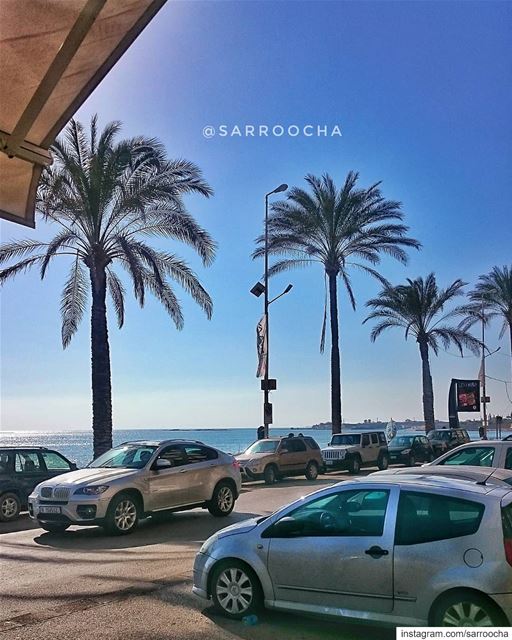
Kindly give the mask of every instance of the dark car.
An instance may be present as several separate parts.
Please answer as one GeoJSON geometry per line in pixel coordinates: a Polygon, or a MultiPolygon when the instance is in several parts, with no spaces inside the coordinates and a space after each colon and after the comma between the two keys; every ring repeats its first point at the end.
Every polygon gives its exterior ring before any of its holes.
{"type": "Polygon", "coordinates": [[[76,464],[70,461],[64,456],[56,451],[41,447],[0,447],[0,522],[8,522],[17,519],[21,511],[27,509],[29,495],[38,484],[55,476],[78,469],[76,464]]]}
{"type": "Polygon", "coordinates": [[[418,462],[431,462],[435,456],[433,447],[426,436],[414,434],[397,435],[388,443],[389,459],[390,464],[402,463],[412,467],[418,462]]]}
{"type": "Polygon", "coordinates": [[[467,429],[456,428],[458,429],[440,429],[432,430],[426,435],[433,448],[436,457],[456,447],[470,442],[471,440],[466,430],[467,429]]]}

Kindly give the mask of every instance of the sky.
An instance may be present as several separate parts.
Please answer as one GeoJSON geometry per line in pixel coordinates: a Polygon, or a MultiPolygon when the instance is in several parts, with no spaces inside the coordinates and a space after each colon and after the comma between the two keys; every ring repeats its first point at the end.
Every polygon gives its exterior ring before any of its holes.
{"type": "MultiPolygon", "coordinates": [[[[214,265],[206,270],[190,249],[173,243],[158,244],[186,257],[215,301],[212,321],[181,291],[186,327],[179,333],[158,303],[150,299],[142,310],[129,296],[125,325],[120,331],[109,314],[114,424],[116,428],[171,427],[255,427],[262,421],[262,395],[256,376],[256,326],[263,303],[248,292],[262,274],[262,263],[251,259],[255,239],[263,230],[264,194],[282,183],[304,187],[304,175],[330,173],[339,185],[351,169],[359,172],[361,187],[381,180],[384,197],[401,201],[411,235],[422,242],[423,250],[411,252],[408,266],[383,258],[380,272],[394,284],[434,271],[441,287],[460,277],[470,285],[495,265],[510,264],[512,240],[511,210],[512,168],[511,2],[297,2],[291,1],[211,2],[168,2],[77,113],[77,118],[85,123],[97,112],[101,124],[120,119],[124,136],[156,136],[165,144],[169,157],[184,157],[197,163],[215,192],[214,198],[187,197],[187,207],[220,245],[214,265]],[[246,125],[283,126],[285,135],[236,136],[246,125]],[[307,125],[320,135],[293,135],[307,125]]],[[[1,319],[1,430],[84,429],[91,424],[89,323],[87,316],[69,347],[63,351],[60,339],[60,293],[69,266],[62,257],[42,283],[36,271],[19,276],[3,288],[1,319]]],[[[330,419],[329,349],[322,355],[319,348],[324,299],[324,278],[320,267],[281,274],[270,282],[271,297],[292,282],[293,290],[271,307],[270,375],[278,379],[278,390],[272,394],[275,426],[305,426],[330,419]]],[[[343,291],[340,296],[340,318],[344,420],[421,418],[421,367],[417,345],[398,330],[388,331],[374,345],[369,340],[370,327],[363,324],[366,300],[378,294],[379,284],[356,272],[353,281],[358,307],[353,312],[343,291]]],[[[436,417],[446,420],[449,379],[478,376],[479,360],[472,355],[461,359],[453,349],[432,359],[436,417]]],[[[487,373],[494,378],[511,381],[509,340],[498,340],[498,322],[490,330],[486,344],[501,351],[487,359],[487,373]]],[[[34,231],[1,221],[1,239],[50,238],[54,231],[40,221],[34,231]]],[[[489,412],[507,415],[512,409],[504,383],[488,379],[489,412]]]]}

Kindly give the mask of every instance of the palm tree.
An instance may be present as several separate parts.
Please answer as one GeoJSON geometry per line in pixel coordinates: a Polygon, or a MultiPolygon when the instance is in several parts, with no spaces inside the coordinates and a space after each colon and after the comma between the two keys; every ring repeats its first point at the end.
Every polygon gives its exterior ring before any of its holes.
{"type": "Polygon", "coordinates": [[[434,396],[429,357],[430,348],[438,356],[440,343],[445,350],[453,343],[462,355],[464,346],[477,353],[482,344],[462,328],[450,325],[449,321],[459,315],[458,308],[444,313],[445,306],[453,299],[462,294],[465,283],[458,279],[445,289],[439,289],[434,274],[430,273],[425,279],[420,277],[415,280],[408,279],[405,285],[384,287],[377,298],[369,300],[365,305],[373,310],[363,322],[374,319],[380,320],[372,330],[370,339],[374,341],[387,328],[398,327],[405,329],[405,339],[412,335],[418,344],[422,363],[423,409],[426,433],[435,428],[434,407],[434,396]]]}
{"type": "MultiPolygon", "coordinates": [[[[401,223],[403,216],[400,202],[383,199],[379,182],[367,188],[357,188],[358,173],[350,172],[341,187],[337,188],[332,178],[327,174],[319,178],[308,174],[305,179],[311,189],[311,193],[299,188],[291,188],[287,200],[274,203],[269,220],[269,254],[286,256],[273,264],[268,273],[272,275],[294,268],[318,263],[323,266],[328,286],[331,336],[331,399],[332,433],[341,432],[341,394],[337,283],[339,277],[345,286],[352,308],[356,307],[355,297],[349,276],[352,269],[359,269],[384,282],[384,278],[372,267],[379,264],[382,254],[387,254],[403,263],[408,262],[404,247],[420,248],[420,242],[406,236],[408,227],[401,223]]],[[[256,239],[259,246],[253,254],[254,258],[264,256],[264,235],[256,239]]],[[[320,350],[323,351],[325,339],[326,313],[325,307],[320,350]]]]}
{"type": "Polygon", "coordinates": [[[108,291],[120,328],[124,322],[125,287],[113,267],[119,264],[130,276],[136,300],[143,306],[148,291],[162,303],[178,330],[183,327],[183,316],[179,301],[167,279],[175,280],[198,304],[210,319],[212,311],[212,301],[192,270],[177,255],[152,248],[145,238],[157,237],[178,240],[192,247],[207,266],[214,260],[215,242],[184,208],[182,197],[193,192],[209,197],[212,192],[195,164],[184,160],[168,160],[162,144],[156,139],[140,137],[116,141],[121,123],[110,122],[100,134],[94,115],[87,135],[83,125],[72,119],[61,138],[52,147],[54,164],[43,172],[37,198],[37,209],[45,221],[57,226],[57,233],[50,242],[27,240],[11,242],[0,247],[0,263],[17,259],[16,263],[0,271],[0,283],[34,266],[39,267],[41,279],[45,277],[50,264],[58,255],[70,258],[70,271],[62,292],[61,305],[63,348],[68,346],[85,312],[89,293],[91,297],[92,422],[95,457],[112,447],[112,411],[110,354],[108,337],[106,297],[108,291]]]}
{"type": "Polygon", "coordinates": [[[490,273],[480,276],[474,290],[469,293],[470,304],[459,307],[461,314],[466,316],[460,326],[466,329],[483,320],[486,325],[494,318],[499,318],[503,321],[499,337],[502,338],[508,328],[510,341],[510,348],[512,353],[512,266],[494,267],[490,273]]]}

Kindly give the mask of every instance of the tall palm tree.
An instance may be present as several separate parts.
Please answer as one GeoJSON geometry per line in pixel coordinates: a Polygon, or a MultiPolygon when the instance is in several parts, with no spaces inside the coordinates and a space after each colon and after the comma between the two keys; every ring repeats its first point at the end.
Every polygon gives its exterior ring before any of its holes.
{"type": "Polygon", "coordinates": [[[179,301],[167,279],[175,280],[198,304],[210,319],[212,311],[212,301],[194,273],[185,262],[172,253],[152,248],[145,239],[155,237],[178,240],[192,247],[200,256],[205,267],[214,260],[215,242],[184,208],[183,195],[195,192],[208,197],[212,192],[196,165],[188,161],[167,159],[163,145],[157,139],[140,137],[117,141],[121,123],[110,122],[100,134],[94,115],[87,135],[83,125],[73,119],[52,149],[54,164],[43,172],[37,198],[37,209],[45,221],[57,227],[57,233],[50,242],[24,240],[7,243],[0,247],[0,263],[17,259],[16,263],[0,271],[0,283],[32,267],[39,267],[41,279],[45,277],[50,264],[56,257],[67,256],[71,265],[61,296],[62,340],[64,348],[68,346],[85,312],[89,293],[91,297],[92,422],[95,458],[112,446],[112,411],[110,354],[107,324],[107,290],[117,317],[118,326],[123,327],[125,287],[113,268],[118,265],[127,272],[132,282],[135,297],[142,307],[148,291],[159,300],[178,329],[183,328],[183,316],[179,301]]]}
{"type": "MultiPolygon", "coordinates": [[[[367,188],[357,188],[358,173],[350,172],[341,187],[337,188],[332,178],[327,174],[320,178],[308,174],[305,179],[312,192],[297,188],[291,189],[286,200],[274,203],[269,220],[269,254],[286,257],[274,263],[268,273],[272,275],[291,269],[317,263],[323,266],[328,286],[331,336],[331,399],[332,433],[341,432],[341,389],[337,284],[339,276],[345,287],[352,307],[356,307],[355,297],[351,284],[350,275],[351,269],[359,269],[384,282],[384,278],[371,266],[379,265],[382,254],[387,254],[403,263],[407,262],[405,247],[420,248],[420,242],[406,236],[409,227],[402,224],[403,216],[400,202],[386,200],[382,195],[379,182],[367,188]]],[[[256,241],[259,245],[252,257],[263,257],[265,238],[261,235],[256,241]]],[[[326,315],[325,308],[320,350],[324,351],[326,315]]]]}
{"type": "Polygon", "coordinates": [[[371,340],[375,341],[380,334],[388,328],[397,327],[405,329],[405,339],[412,335],[418,344],[422,363],[423,409],[426,433],[435,428],[434,407],[434,397],[429,356],[430,349],[438,356],[440,344],[445,350],[453,343],[463,356],[464,346],[477,353],[482,344],[462,328],[450,325],[449,321],[459,315],[458,308],[444,313],[445,306],[456,297],[462,295],[465,284],[459,278],[445,289],[438,288],[434,274],[430,273],[425,279],[420,277],[415,280],[407,279],[407,284],[403,285],[384,287],[377,298],[371,299],[365,305],[373,310],[364,321],[375,319],[380,321],[371,331],[371,340]]]}
{"type": "MultiPolygon", "coordinates": [[[[483,320],[486,325],[494,318],[499,318],[503,321],[499,336],[501,339],[507,330],[509,331],[510,347],[512,354],[512,265],[500,267],[494,266],[490,273],[481,275],[475,287],[469,294],[470,303],[460,307],[460,313],[466,316],[460,326],[466,329],[483,320]]],[[[511,360],[511,372],[512,370],[512,358],[511,360]]]]}

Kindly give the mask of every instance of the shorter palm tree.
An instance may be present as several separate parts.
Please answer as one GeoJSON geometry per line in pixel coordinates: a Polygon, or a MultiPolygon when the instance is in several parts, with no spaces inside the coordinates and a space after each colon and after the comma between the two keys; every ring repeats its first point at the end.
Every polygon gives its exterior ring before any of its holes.
{"type": "MultiPolygon", "coordinates": [[[[480,276],[475,288],[469,293],[470,303],[459,308],[460,313],[465,316],[460,325],[463,329],[468,329],[476,323],[483,321],[487,324],[494,318],[502,319],[502,325],[499,337],[502,338],[508,328],[510,341],[510,348],[512,353],[512,266],[494,267],[490,273],[480,276]]],[[[512,358],[511,360],[511,371],[512,369],[512,358]]]]}
{"type": "Polygon", "coordinates": [[[372,329],[371,340],[375,341],[384,330],[393,327],[405,328],[405,339],[412,335],[418,344],[422,363],[423,409],[426,433],[435,428],[434,405],[434,396],[429,357],[430,348],[438,356],[440,344],[445,350],[453,343],[463,356],[464,346],[477,353],[482,344],[463,328],[452,325],[448,322],[459,314],[458,308],[443,314],[445,306],[453,299],[462,294],[465,283],[458,279],[445,289],[438,289],[435,276],[432,272],[424,279],[420,277],[415,280],[407,279],[407,284],[403,285],[384,287],[377,298],[370,300],[365,304],[373,310],[364,321],[379,320],[378,324],[372,329]]]}

